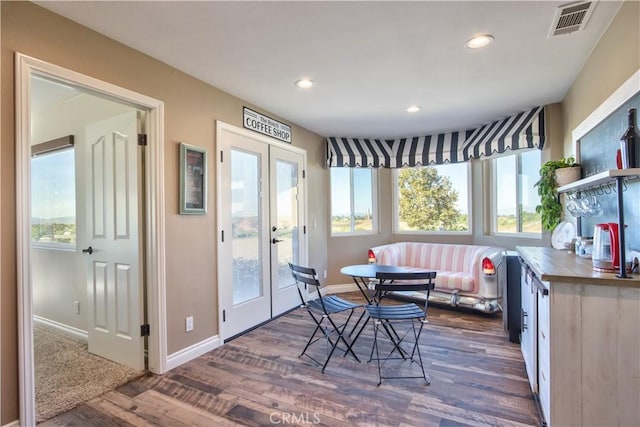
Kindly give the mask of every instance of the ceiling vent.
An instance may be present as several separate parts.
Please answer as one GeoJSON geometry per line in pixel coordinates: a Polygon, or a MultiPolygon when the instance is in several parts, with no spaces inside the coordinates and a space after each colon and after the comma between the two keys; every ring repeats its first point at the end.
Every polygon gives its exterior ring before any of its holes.
{"type": "Polygon", "coordinates": [[[595,1],[583,2],[573,3],[558,7],[554,20],[550,30],[549,37],[572,33],[573,32],[583,30],[590,17],[595,6],[595,1]]]}

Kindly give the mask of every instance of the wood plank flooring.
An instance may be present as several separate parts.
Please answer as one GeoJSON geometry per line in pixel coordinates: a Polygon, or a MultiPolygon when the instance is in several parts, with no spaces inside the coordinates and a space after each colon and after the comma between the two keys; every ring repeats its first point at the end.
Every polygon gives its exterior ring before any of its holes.
{"type": "MultiPolygon", "coordinates": [[[[421,340],[421,347],[431,381],[430,386],[420,379],[386,380],[378,387],[376,362],[367,363],[373,336],[370,324],[354,347],[362,363],[341,354],[334,355],[325,372],[307,358],[298,356],[314,327],[306,311],[297,309],[161,376],[150,374],[83,404],[40,425],[45,426],[130,426],[215,426],[238,425],[256,426],[279,425],[358,426],[454,426],[477,425],[510,426],[540,424],[518,345],[509,342],[503,331],[501,317],[449,310],[432,305],[429,309],[429,321],[421,340]]],[[[313,353],[321,357],[324,347],[320,344],[313,353]]]]}

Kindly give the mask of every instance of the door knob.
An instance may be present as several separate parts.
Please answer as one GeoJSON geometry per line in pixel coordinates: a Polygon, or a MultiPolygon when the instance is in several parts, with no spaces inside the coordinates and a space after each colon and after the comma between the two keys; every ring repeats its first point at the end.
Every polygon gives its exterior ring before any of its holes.
{"type": "Polygon", "coordinates": [[[275,244],[279,242],[281,242],[284,240],[280,240],[276,238],[273,238],[272,241],[273,244],[275,244]]]}
{"type": "Polygon", "coordinates": [[[86,253],[91,255],[93,252],[93,250],[91,246],[90,246],[87,248],[82,250],[82,253],[86,253]]]}

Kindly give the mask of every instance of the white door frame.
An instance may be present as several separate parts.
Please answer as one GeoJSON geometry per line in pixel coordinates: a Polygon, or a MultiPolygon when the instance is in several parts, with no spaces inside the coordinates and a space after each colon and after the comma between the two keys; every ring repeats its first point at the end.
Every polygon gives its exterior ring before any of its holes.
{"type": "MultiPolygon", "coordinates": [[[[217,119],[216,124],[216,162],[220,161],[220,152],[219,147],[223,132],[235,134],[264,143],[277,146],[303,155],[303,169],[307,170],[307,153],[304,149],[287,144],[270,137],[259,134],[253,131],[237,127],[221,121],[217,119]]],[[[218,268],[218,297],[219,305],[218,310],[219,338],[222,344],[227,337],[225,334],[223,316],[223,305],[222,300],[223,296],[221,290],[220,268],[218,268]]],[[[221,198],[217,197],[217,222],[218,226],[217,235],[218,240],[222,234],[221,225],[222,211],[221,198]]],[[[304,211],[302,217],[302,226],[306,226],[307,222],[307,216],[308,198],[306,188],[306,180],[301,184],[305,186],[304,197],[304,211]]],[[[303,239],[304,243],[301,249],[301,257],[305,262],[308,258],[308,232],[303,239]]],[[[221,168],[217,167],[217,195],[222,194],[222,190],[223,180],[221,174],[221,168]]],[[[219,267],[221,265],[220,256],[220,250],[218,250],[218,257],[217,262],[219,267]]],[[[219,239],[216,244],[219,245],[219,239]]]]}
{"type": "Polygon", "coordinates": [[[147,280],[148,322],[152,331],[148,341],[148,359],[150,372],[161,374],[167,370],[165,246],[164,171],[164,106],[163,102],[67,69],[16,52],[15,59],[16,108],[16,213],[17,247],[18,324],[19,387],[20,425],[35,425],[35,389],[32,308],[31,256],[30,206],[31,202],[30,191],[30,78],[33,73],[43,74],[71,85],[81,87],[148,111],[148,143],[146,151],[146,171],[145,182],[146,204],[146,257],[143,261],[147,280]]]}

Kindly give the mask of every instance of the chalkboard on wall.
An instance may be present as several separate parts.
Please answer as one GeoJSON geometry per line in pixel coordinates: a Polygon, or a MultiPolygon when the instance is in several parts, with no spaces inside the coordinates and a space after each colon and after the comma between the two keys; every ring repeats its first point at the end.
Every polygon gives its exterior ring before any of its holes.
{"type": "MultiPolygon", "coordinates": [[[[581,165],[583,177],[587,177],[609,169],[616,169],[616,153],[620,146],[620,139],[627,128],[627,111],[631,108],[635,108],[640,112],[640,93],[637,93],[579,140],[577,149],[578,159],[581,165]]],[[[640,250],[640,181],[636,180],[626,184],[626,189],[624,193],[624,214],[626,226],[626,238],[629,248],[633,250],[640,250]]],[[[582,217],[580,236],[592,236],[595,223],[618,222],[617,209],[617,195],[612,187],[589,192],[596,195],[604,211],[603,215],[598,217],[582,217]]]]}

